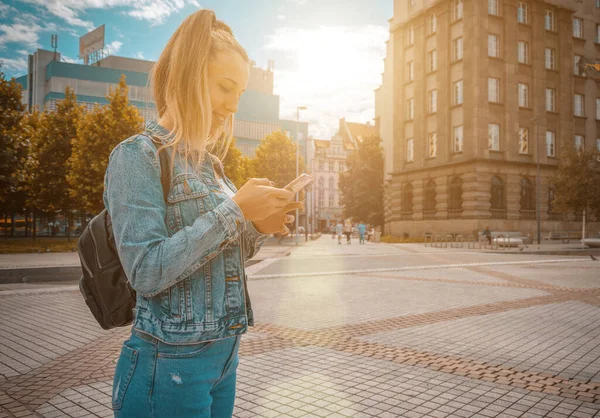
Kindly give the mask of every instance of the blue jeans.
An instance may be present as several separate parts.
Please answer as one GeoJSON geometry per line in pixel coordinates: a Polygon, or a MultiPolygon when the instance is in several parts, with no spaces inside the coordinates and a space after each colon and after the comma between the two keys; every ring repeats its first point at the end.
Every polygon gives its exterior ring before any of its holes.
{"type": "Polygon", "coordinates": [[[131,338],[124,343],[116,368],[113,384],[112,405],[115,417],[194,417],[211,418],[231,417],[233,413],[240,337],[231,337],[219,340],[188,345],[172,345],[164,343],[148,335],[133,330],[131,338]]]}

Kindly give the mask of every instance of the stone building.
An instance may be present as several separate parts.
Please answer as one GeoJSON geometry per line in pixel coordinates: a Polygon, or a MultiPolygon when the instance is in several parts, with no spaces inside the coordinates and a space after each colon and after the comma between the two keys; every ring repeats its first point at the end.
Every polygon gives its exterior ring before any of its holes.
{"type": "MultiPolygon", "coordinates": [[[[396,0],[390,26],[390,37],[382,87],[376,91],[376,119],[380,126],[386,155],[391,155],[391,166],[386,166],[386,217],[384,233],[400,236],[421,236],[425,233],[472,233],[488,226],[494,231],[517,231],[536,237],[537,162],[540,166],[540,215],[542,232],[581,230],[581,223],[576,215],[563,216],[552,211],[553,192],[550,181],[560,157],[562,147],[566,145],[600,150],[600,99],[596,80],[581,72],[580,59],[595,63],[600,42],[600,0],[396,0]],[[392,112],[386,111],[386,104],[394,106],[392,112]]],[[[592,231],[598,231],[598,222],[588,225],[592,231]]]]}
{"type": "Polygon", "coordinates": [[[338,220],[343,220],[343,209],[341,203],[341,195],[339,187],[339,174],[346,170],[346,160],[356,147],[357,142],[371,135],[377,135],[377,130],[374,125],[346,122],[345,118],[340,118],[338,132],[329,140],[314,139],[314,157],[312,161],[314,177],[315,203],[315,211],[316,229],[322,231],[334,226],[338,220]]]}

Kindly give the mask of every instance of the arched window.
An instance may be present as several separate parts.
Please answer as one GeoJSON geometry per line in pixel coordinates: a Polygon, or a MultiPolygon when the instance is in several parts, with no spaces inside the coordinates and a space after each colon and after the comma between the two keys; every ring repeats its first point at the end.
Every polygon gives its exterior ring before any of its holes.
{"type": "Polygon", "coordinates": [[[526,178],[522,178],[520,183],[521,189],[521,197],[520,202],[521,210],[535,210],[535,196],[531,179],[526,178]]]}
{"type": "Polygon", "coordinates": [[[410,183],[406,183],[403,188],[402,195],[402,212],[407,213],[412,213],[413,209],[413,189],[411,184],[410,183]]]}
{"type": "Polygon", "coordinates": [[[491,207],[492,219],[506,219],[506,211],[505,188],[504,182],[499,176],[493,176],[491,182],[491,207]]]}
{"type": "Polygon", "coordinates": [[[425,184],[424,195],[424,204],[423,209],[424,213],[435,213],[436,209],[436,184],[434,180],[430,180],[425,184]]]}
{"type": "Polygon", "coordinates": [[[334,189],[334,178],[330,178],[329,181],[329,189],[334,189]]]}
{"type": "Polygon", "coordinates": [[[318,181],[319,188],[323,188],[324,186],[324,178],[322,177],[320,177],[318,181]]]}
{"type": "Polygon", "coordinates": [[[462,181],[459,177],[455,177],[451,180],[449,189],[450,193],[449,209],[454,210],[462,210],[462,181]]]}

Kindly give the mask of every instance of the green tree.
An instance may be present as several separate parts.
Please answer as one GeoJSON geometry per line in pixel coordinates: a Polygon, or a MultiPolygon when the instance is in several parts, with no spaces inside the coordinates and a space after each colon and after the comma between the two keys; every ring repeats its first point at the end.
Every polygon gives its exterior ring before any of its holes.
{"type": "Polygon", "coordinates": [[[600,220],[600,154],[596,151],[582,149],[577,151],[572,145],[566,145],[561,151],[561,156],[557,170],[552,180],[555,190],[553,205],[553,211],[560,213],[584,213],[588,216],[592,214],[600,220]]]}
{"type": "MultiPolygon", "coordinates": [[[[67,218],[69,226],[71,222],[71,214],[74,207],[72,201],[67,180],[68,170],[68,164],[72,151],[72,142],[76,135],[76,128],[82,117],[83,113],[83,107],[77,104],[75,93],[71,87],[67,87],[65,93],[65,99],[57,102],[55,111],[44,111],[36,122],[32,116],[32,123],[38,123],[31,138],[31,150],[28,170],[31,200],[37,212],[45,215],[50,218],[54,218],[58,212],[62,212],[67,218]]],[[[70,228],[67,229],[69,235],[70,228]]]]}
{"type": "Polygon", "coordinates": [[[73,140],[72,147],[72,153],[69,163],[70,172],[68,176],[68,181],[71,188],[71,197],[77,200],[79,206],[88,214],[95,214],[101,211],[104,207],[103,201],[104,177],[110,153],[114,147],[124,139],[142,131],[143,127],[143,120],[136,108],[128,103],[128,88],[123,74],[116,88],[112,89],[106,98],[110,102],[105,106],[97,106],[90,112],[86,113],[77,126],[77,134],[73,140]]]}
{"type": "Polygon", "coordinates": [[[342,196],[342,200],[344,217],[350,217],[357,221],[361,221],[375,225],[382,226],[384,221],[383,202],[383,152],[381,146],[381,139],[377,136],[371,136],[358,143],[357,148],[348,156],[347,163],[348,170],[340,175],[340,188],[342,196]]]}
{"type": "Polygon", "coordinates": [[[238,189],[251,177],[251,166],[250,159],[242,154],[240,150],[236,145],[236,140],[234,137],[226,155],[223,161],[224,169],[225,173],[238,189]]]}
{"type": "MultiPolygon", "coordinates": [[[[267,178],[275,183],[275,187],[283,187],[296,177],[296,145],[291,139],[281,132],[274,132],[264,138],[256,150],[255,156],[252,160],[253,176],[260,178],[267,178]]],[[[300,155],[299,162],[299,171],[301,174],[304,170],[304,160],[300,155]]]]}
{"type": "Polygon", "coordinates": [[[9,215],[14,218],[14,213],[22,211],[25,202],[22,185],[22,179],[20,175],[27,152],[27,142],[23,137],[21,124],[25,109],[22,103],[21,85],[13,78],[7,81],[0,61],[0,209],[3,215],[9,215]]]}

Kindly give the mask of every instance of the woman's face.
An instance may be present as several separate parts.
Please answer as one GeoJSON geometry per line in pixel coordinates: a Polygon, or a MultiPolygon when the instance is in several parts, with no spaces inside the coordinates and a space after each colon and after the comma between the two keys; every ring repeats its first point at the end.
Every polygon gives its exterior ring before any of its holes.
{"type": "Polygon", "coordinates": [[[210,97],[212,109],[212,121],[210,134],[213,135],[221,128],[228,117],[237,112],[239,100],[242,94],[246,89],[249,77],[249,65],[238,52],[231,50],[225,50],[217,54],[208,64],[208,79],[210,91],[210,97]]]}

